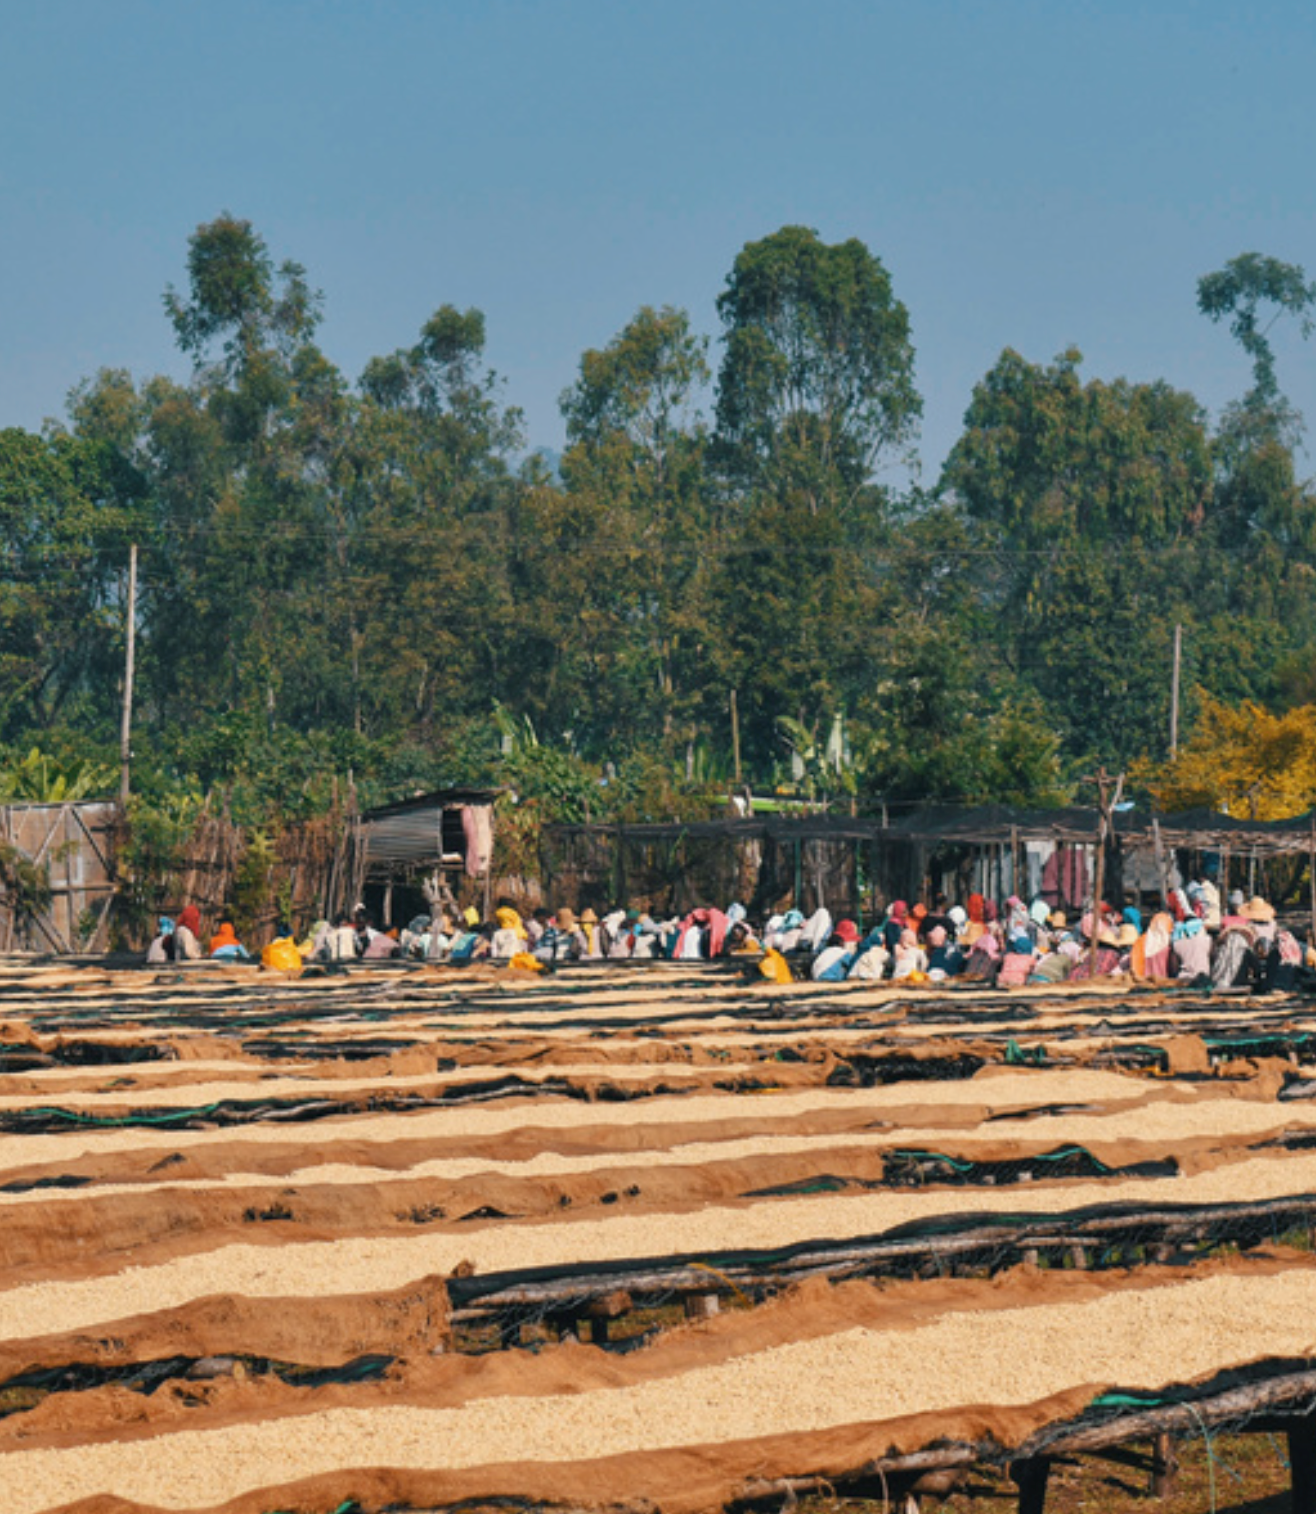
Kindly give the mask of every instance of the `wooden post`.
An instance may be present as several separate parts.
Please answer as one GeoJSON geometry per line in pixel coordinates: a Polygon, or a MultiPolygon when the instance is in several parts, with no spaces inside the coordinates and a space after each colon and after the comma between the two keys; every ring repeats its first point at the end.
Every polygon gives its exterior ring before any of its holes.
{"type": "Polygon", "coordinates": [[[1150,1497],[1167,1497],[1172,1495],[1175,1489],[1179,1467],[1173,1436],[1167,1432],[1162,1432],[1154,1437],[1148,1493],[1150,1497]]]}
{"type": "Polygon", "coordinates": [[[1158,819],[1153,818],[1153,835],[1154,853],[1158,874],[1160,880],[1162,902],[1168,905],[1170,888],[1168,871],[1163,843],[1161,836],[1158,819]]]}
{"type": "Polygon", "coordinates": [[[732,734],[734,783],[739,787],[742,781],[741,753],[738,714],[737,691],[733,688],[730,692],[730,714],[732,734]]]}
{"type": "Polygon", "coordinates": [[[1094,888],[1091,913],[1090,970],[1092,978],[1096,979],[1101,928],[1100,910],[1105,882],[1104,873],[1106,840],[1112,815],[1121,798],[1124,779],[1123,773],[1116,779],[1113,797],[1109,791],[1111,777],[1102,766],[1094,777],[1088,780],[1096,785],[1098,796],[1098,835],[1094,871],[1094,888]]]}
{"type": "Polygon", "coordinates": [[[134,542],[130,547],[128,593],[126,613],[126,646],[124,684],[120,742],[121,769],[119,801],[121,809],[125,809],[130,792],[131,728],[134,677],[137,576],[137,546],[134,542]]]}
{"type": "Polygon", "coordinates": [[[1047,1489],[1051,1462],[1048,1458],[1038,1457],[1012,1464],[1011,1474],[1019,1489],[1018,1514],[1044,1514],[1047,1489]]]}
{"type": "MultiPolygon", "coordinates": [[[[1101,930],[1101,912],[1104,883],[1104,785],[1101,791],[1102,808],[1098,826],[1098,837],[1094,862],[1093,896],[1090,915],[1089,969],[1091,979],[1095,980],[1098,974],[1099,946],[1101,930]]],[[[1101,775],[1104,780],[1104,768],[1101,775]]]]}
{"type": "Polygon", "coordinates": [[[1173,761],[1177,757],[1182,639],[1182,625],[1176,623],[1174,637],[1170,729],[1170,756],[1173,761]]]}
{"type": "Polygon", "coordinates": [[[1291,1470],[1292,1486],[1291,1508],[1294,1514],[1316,1514],[1316,1425],[1310,1416],[1299,1421],[1295,1420],[1287,1431],[1288,1455],[1291,1470]]]}

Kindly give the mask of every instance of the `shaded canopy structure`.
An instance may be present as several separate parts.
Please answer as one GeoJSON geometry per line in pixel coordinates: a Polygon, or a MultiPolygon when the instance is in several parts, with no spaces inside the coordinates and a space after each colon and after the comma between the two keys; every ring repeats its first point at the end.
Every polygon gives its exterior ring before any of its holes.
{"type": "MultiPolygon", "coordinates": [[[[887,807],[881,816],[771,815],[687,823],[552,826],[542,833],[541,872],[550,896],[577,905],[642,900],[654,909],[680,911],[705,903],[739,899],[755,911],[794,906],[863,916],[897,897],[916,897],[943,889],[953,895],[1045,897],[1060,908],[1078,908],[1090,897],[1102,817],[1096,808],[1029,809],[1010,805],[887,807]]],[[[1248,890],[1277,881],[1292,893],[1316,854],[1316,812],[1280,821],[1245,820],[1204,809],[1169,815],[1129,809],[1112,814],[1106,846],[1106,895],[1158,893],[1205,867],[1225,880],[1244,866],[1248,890]],[[1283,879],[1269,879],[1266,867],[1284,859],[1291,861],[1283,879]]]]}

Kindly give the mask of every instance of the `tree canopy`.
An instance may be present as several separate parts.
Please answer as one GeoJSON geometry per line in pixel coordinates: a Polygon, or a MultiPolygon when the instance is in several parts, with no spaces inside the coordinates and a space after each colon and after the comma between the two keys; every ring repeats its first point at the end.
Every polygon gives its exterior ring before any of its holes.
{"type": "MultiPolygon", "coordinates": [[[[391,799],[440,782],[507,782],[547,811],[654,817],[723,805],[731,781],[867,807],[895,798],[1062,800],[1091,761],[1162,763],[1167,750],[1173,628],[1185,633],[1183,730],[1223,744],[1230,711],[1249,700],[1247,720],[1309,702],[1316,641],[1316,497],[1296,462],[1297,421],[1281,394],[1269,326],[1278,316],[1310,329],[1316,296],[1299,267],[1246,253],[1198,284],[1202,314],[1228,325],[1252,363],[1251,388],[1213,425],[1196,397],[1161,380],[1086,377],[1077,349],[1042,363],[1007,348],[977,385],[940,481],[924,490],[900,475],[920,419],[911,318],[880,258],[856,238],[828,245],[811,229],[789,225],[740,249],[716,303],[723,330],[716,349],[683,309],[646,303],[604,345],[584,351],[561,400],[567,446],[556,468],[525,450],[522,418],[486,360],[486,314],[440,298],[353,380],[318,345],[323,300],[299,262],[277,258],[251,223],[226,211],[191,235],[182,288],[166,290],[163,307],[192,370],[185,383],[108,367],[74,389],[64,425],[0,435],[0,769],[74,781],[114,771],[129,542],[141,549],[135,746],[140,787],[159,796],[221,790],[227,804],[258,817],[309,813],[352,783],[364,798],[391,799]]],[[[1183,794],[1205,792],[1180,759],[1183,794]]]]}

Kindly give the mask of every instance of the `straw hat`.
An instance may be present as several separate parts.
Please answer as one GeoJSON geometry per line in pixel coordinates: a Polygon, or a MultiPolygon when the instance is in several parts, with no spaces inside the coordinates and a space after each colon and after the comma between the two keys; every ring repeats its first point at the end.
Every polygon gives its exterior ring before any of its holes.
{"type": "Polygon", "coordinates": [[[556,924],[559,929],[570,930],[575,928],[576,920],[574,913],[570,908],[563,907],[558,910],[556,916],[556,924]]]}
{"type": "Polygon", "coordinates": [[[587,907],[580,917],[581,923],[594,925],[598,923],[598,918],[592,907],[587,907]]]}
{"type": "Polygon", "coordinates": [[[1049,916],[1049,924],[1052,929],[1060,930],[1066,928],[1067,924],[1067,920],[1063,911],[1059,909],[1054,909],[1049,916]]]}
{"type": "Polygon", "coordinates": [[[1268,902],[1258,896],[1254,896],[1243,906],[1239,912],[1242,918],[1253,922],[1262,923],[1272,922],[1275,918],[1275,910],[1268,902]]]}
{"type": "Polygon", "coordinates": [[[1139,938],[1139,932],[1132,924],[1126,922],[1119,926],[1115,939],[1115,945],[1121,949],[1131,947],[1139,938]]]}

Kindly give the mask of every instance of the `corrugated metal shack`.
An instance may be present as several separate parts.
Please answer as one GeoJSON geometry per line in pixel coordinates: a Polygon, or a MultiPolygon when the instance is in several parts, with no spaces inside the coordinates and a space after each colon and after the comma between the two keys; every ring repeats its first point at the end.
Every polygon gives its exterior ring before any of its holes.
{"type": "Polygon", "coordinates": [[[111,801],[73,801],[54,803],[20,803],[0,807],[0,842],[45,876],[49,891],[48,903],[37,909],[20,908],[17,896],[0,881],[0,952],[30,950],[69,953],[104,950],[107,942],[109,913],[116,891],[114,837],[119,807],[111,801]]]}
{"type": "Polygon", "coordinates": [[[380,919],[390,923],[394,918],[395,895],[422,896],[426,904],[452,904],[478,889],[487,915],[492,882],[495,789],[453,788],[431,792],[363,813],[354,823],[355,897],[366,900],[380,919]]]}
{"type": "MultiPolygon", "coordinates": [[[[1098,810],[1078,807],[1043,811],[1004,806],[894,806],[881,818],[775,815],[678,824],[547,826],[541,841],[541,871],[547,897],[573,907],[635,903],[663,913],[680,913],[701,904],[743,901],[753,915],[790,907],[871,918],[894,898],[928,898],[940,891],[961,900],[974,891],[996,899],[1043,896],[1060,908],[1077,909],[1091,896],[1100,819],[1098,810]]],[[[1129,811],[1115,812],[1106,851],[1104,895],[1161,894],[1213,858],[1220,877],[1253,892],[1293,892],[1316,868],[1316,814],[1272,822],[1247,821],[1203,810],[1171,816],[1129,811]]]]}

